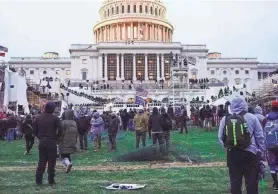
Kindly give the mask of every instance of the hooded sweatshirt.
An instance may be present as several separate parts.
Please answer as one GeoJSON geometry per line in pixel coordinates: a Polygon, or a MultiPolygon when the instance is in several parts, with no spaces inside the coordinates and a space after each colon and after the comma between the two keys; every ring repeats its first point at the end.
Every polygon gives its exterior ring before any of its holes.
{"type": "Polygon", "coordinates": [[[101,135],[104,129],[104,122],[102,118],[102,116],[101,118],[98,112],[95,112],[93,115],[93,117],[91,121],[91,130],[92,134],[99,135],[101,135]]]}
{"type": "MultiPolygon", "coordinates": [[[[264,153],[265,149],[265,141],[262,127],[260,123],[260,122],[256,116],[250,113],[246,113],[244,116],[244,118],[247,124],[248,128],[249,131],[252,137],[251,142],[251,143],[248,148],[244,149],[247,151],[251,152],[255,154],[258,152],[264,153]]],[[[247,112],[248,108],[246,101],[241,97],[237,97],[232,100],[231,105],[231,110],[233,114],[238,114],[242,112],[242,111],[246,111],[247,112]]],[[[225,126],[225,116],[221,119],[218,134],[218,138],[220,143],[224,148],[223,137],[223,133],[225,126]]]]}
{"type": "Polygon", "coordinates": [[[256,106],[254,110],[254,113],[255,115],[258,119],[262,125],[263,127],[264,125],[265,117],[263,115],[263,111],[261,107],[260,106],[256,106]]]}

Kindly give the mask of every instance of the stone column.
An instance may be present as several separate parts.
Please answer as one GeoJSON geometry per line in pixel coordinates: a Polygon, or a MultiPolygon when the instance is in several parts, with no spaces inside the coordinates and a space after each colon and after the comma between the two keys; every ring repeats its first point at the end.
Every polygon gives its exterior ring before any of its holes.
{"type": "Polygon", "coordinates": [[[142,38],[142,36],[140,32],[141,26],[140,22],[138,22],[137,35],[138,40],[141,40],[142,38]]]}
{"type": "Polygon", "coordinates": [[[144,37],[144,40],[148,40],[148,25],[149,24],[145,23],[144,37]]]}
{"type": "Polygon", "coordinates": [[[148,54],[145,54],[145,80],[147,81],[149,79],[148,76],[148,54]]]}
{"type": "Polygon", "coordinates": [[[108,73],[107,70],[108,70],[107,63],[107,54],[105,54],[105,65],[104,78],[106,80],[108,80],[107,73],[108,73]]]}
{"type": "Polygon", "coordinates": [[[119,73],[120,72],[119,65],[119,61],[120,57],[119,59],[119,54],[117,54],[117,68],[116,72],[117,70],[116,75],[116,80],[120,80],[119,73]]]}
{"type": "Polygon", "coordinates": [[[110,32],[110,28],[111,30],[110,26],[107,26],[108,35],[107,42],[110,42],[110,34],[111,36],[110,32]]]}
{"type": "Polygon", "coordinates": [[[117,37],[118,42],[120,39],[120,28],[118,23],[117,26],[117,36],[116,34],[117,37]]]}
{"type": "Polygon", "coordinates": [[[104,30],[104,37],[103,41],[106,42],[107,42],[107,30],[105,25],[104,30]]]}
{"type": "Polygon", "coordinates": [[[133,80],[136,81],[137,80],[136,73],[137,73],[136,70],[136,54],[133,54],[133,80]]]}
{"type": "Polygon", "coordinates": [[[131,38],[129,39],[133,40],[134,38],[134,30],[133,23],[132,21],[130,30],[131,32],[130,36],[131,38]]]}
{"type": "Polygon", "coordinates": [[[126,24],[124,22],[124,31],[123,29],[124,33],[124,39],[126,42],[127,38],[127,33],[126,24]]]}
{"type": "Polygon", "coordinates": [[[102,72],[102,66],[103,68],[102,63],[102,55],[100,52],[98,58],[98,62],[97,67],[98,65],[97,71],[98,69],[97,76],[97,80],[102,80],[103,79],[102,72]]]}
{"type": "Polygon", "coordinates": [[[151,36],[151,40],[154,41],[154,33],[155,35],[154,30],[154,24],[152,24],[151,36]]]}
{"type": "Polygon", "coordinates": [[[161,64],[162,62],[161,66],[162,70],[161,69],[162,73],[162,78],[164,81],[165,77],[165,69],[164,58],[164,54],[162,54],[161,57],[161,64]]]}
{"type": "Polygon", "coordinates": [[[121,54],[121,79],[124,80],[125,79],[124,72],[124,54],[121,54]]]}
{"type": "Polygon", "coordinates": [[[160,74],[159,76],[160,73],[159,62],[159,54],[157,54],[157,80],[161,79],[160,78],[160,74]]]}
{"type": "Polygon", "coordinates": [[[98,42],[98,30],[96,30],[95,33],[95,44],[99,43],[98,42]]]}

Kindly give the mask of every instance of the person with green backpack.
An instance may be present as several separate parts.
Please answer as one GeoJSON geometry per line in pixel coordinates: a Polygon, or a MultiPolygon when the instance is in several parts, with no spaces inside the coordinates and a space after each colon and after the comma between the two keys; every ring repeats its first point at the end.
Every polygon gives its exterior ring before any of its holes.
{"type": "Polygon", "coordinates": [[[258,194],[258,188],[259,178],[258,174],[260,170],[258,158],[263,158],[265,151],[265,140],[263,130],[261,125],[258,119],[254,114],[248,113],[248,106],[245,100],[241,97],[235,97],[231,102],[231,110],[232,114],[224,116],[220,122],[218,134],[218,138],[220,143],[227,151],[227,164],[229,171],[230,180],[231,186],[231,194],[242,194],[242,179],[244,175],[247,194],[258,194]]]}

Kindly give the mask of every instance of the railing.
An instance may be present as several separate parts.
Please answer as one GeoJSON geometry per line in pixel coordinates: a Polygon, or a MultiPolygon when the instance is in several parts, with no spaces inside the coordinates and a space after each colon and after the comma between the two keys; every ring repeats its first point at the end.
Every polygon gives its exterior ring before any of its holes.
{"type": "Polygon", "coordinates": [[[42,61],[54,61],[58,60],[65,61],[69,61],[70,59],[70,57],[64,57],[52,58],[36,57],[12,57],[11,56],[10,61],[21,61],[26,60],[33,61],[37,60],[42,61]]]}

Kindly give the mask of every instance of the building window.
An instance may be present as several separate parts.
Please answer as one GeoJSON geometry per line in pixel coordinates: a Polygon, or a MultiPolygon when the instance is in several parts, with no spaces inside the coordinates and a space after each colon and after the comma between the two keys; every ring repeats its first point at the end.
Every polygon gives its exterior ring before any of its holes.
{"type": "Polygon", "coordinates": [[[143,12],[142,8],[143,10],[142,5],[140,5],[139,8],[139,12],[142,13],[143,12]]]}
{"type": "Polygon", "coordinates": [[[155,54],[149,54],[148,57],[148,64],[147,64],[148,66],[149,80],[156,80],[157,78],[157,55],[155,54]]]}
{"type": "Polygon", "coordinates": [[[43,74],[47,74],[47,70],[46,72],[44,69],[43,74]]]}
{"type": "Polygon", "coordinates": [[[144,54],[136,54],[136,74],[137,80],[144,80],[145,78],[145,58],[144,54]]]}
{"type": "Polygon", "coordinates": [[[260,81],[261,77],[261,72],[258,72],[258,78],[260,81]]]}
{"type": "Polygon", "coordinates": [[[30,74],[33,75],[34,74],[34,70],[30,70],[30,74]]]}
{"type": "Polygon", "coordinates": [[[122,66],[122,55],[119,55],[119,77],[122,77],[122,70],[121,72],[122,66]]]}
{"type": "Polygon", "coordinates": [[[122,7],[122,13],[124,13],[124,4],[122,7]]]}
{"type": "Polygon", "coordinates": [[[225,71],[224,69],[223,74],[226,75],[227,73],[226,69],[225,71]]]}
{"type": "Polygon", "coordinates": [[[87,64],[87,59],[82,59],[82,64],[87,64]]]}
{"type": "Polygon", "coordinates": [[[150,13],[152,16],[153,12],[153,7],[151,7],[150,9],[150,13]]]}
{"type": "Polygon", "coordinates": [[[82,80],[87,80],[87,71],[82,71],[82,80]]]}
{"type": "Polygon", "coordinates": [[[116,14],[119,14],[119,7],[117,5],[116,10],[116,14]]]}
{"type": "Polygon", "coordinates": [[[157,8],[155,8],[155,14],[157,17],[157,8]]]}
{"type": "Polygon", "coordinates": [[[247,74],[249,74],[249,70],[245,70],[245,74],[249,75],[247,74]]]}
{"type": "Polygon", "coordinates": [[[105,76],[105,56],[103,53],[102,58],[102,78],[106,77],[105,76]]]}
{"type": "Polygon", "coordinates": [[[114,8],[112,8],[111,11],[111,15],[114,15],[114,8]]]}
{"type": "Polygon", "coordinates": [[[145,13],[148,14],[148,8],[149,7],[145,6],[145,13]]]}
{"type": "Polygon", "coordinates": [[[108,54],[107,57],[108,62],[107,60],[107,62],[108,80],[116,80],[117,64],[116,66],[117,62],[116,54],[108,54]]]}
{"type": "Polygon", "coordinates": [[[134,5],[133,12],[136,13],[136,5],[134,5]]]}
{"type": "Polygon", "coordinates": [[[128,5],[128,8],[127,13],[130,13],[130,5],[128,5]]]}
{"type": "Polygon", "coordinates": [[[235,74],[239,74],[239,70],[235,70],[235,74]]]}
{"type": "Polygon", "coordinates": [[[159,8],[159,17],[161,14],[161,10],[159,8]]]}
{"type": "Polygon", "coordinates": [[[133,76],[133,55],[131,54],[124,54],[124,74],[125,80],[132,80],[133,76]]]}
{"type": "Polygon", "coordinates": [[[108,9],[107,14],[108,18],[110,14],[110,10],[108,9]]]}
{"type": "Polygon", "coordinates": [[[215,73],[215,71],[213,70],[211,70],[211,75],[214,75],[215,73]]]}

